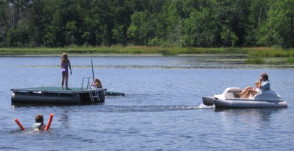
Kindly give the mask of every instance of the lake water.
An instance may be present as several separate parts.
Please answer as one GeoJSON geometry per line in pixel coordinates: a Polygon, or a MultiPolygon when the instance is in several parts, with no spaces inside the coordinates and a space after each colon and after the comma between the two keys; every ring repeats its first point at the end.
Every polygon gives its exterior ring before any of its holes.
{"type": "Polygon", "coordinates": [[[0,91],[1,106],[0,111],[0,150],[25,150],[29,151],[40,150],[94,150],[154,150],[159,151],[164,150],[266,150],[294,150],[294,110],[293,106],[294,74],[293,69],[287,68],[272,68],[265,66],[252,66],[219,62],[205,62],[202,57],[70,57],[74,73],[70,76],[69,87],[80,87],[84,76],[91,76],[91,58],[94,64],[95,76],[101,79],[103,86],[109,90],[126,93],[125,97],[107,97],[104,104],[100,104],[77,106],[11,106],[11,88],[18,88],[48,86],[60,86],[61,82],[60,63],[60,57],[0,57],[0,76],[1,80],[0,91]],[[229,86],[245,87],[249,85],[253,86],[255,82],[263,72],[268,72],[272,88],[281,95],[288,104],[288,109],[258,109],[216,110],[212,107],[207,107],[202,104],[201,96],[208,96],[220,93],[229,86]],[[35,132],[30,129],[36,114],[43,114],[46,124],[50,113],[55,115],[49,132],[35,132]],[[20,131],[13,119],[18,118],[27,129],[26,131],[20,131]]]}

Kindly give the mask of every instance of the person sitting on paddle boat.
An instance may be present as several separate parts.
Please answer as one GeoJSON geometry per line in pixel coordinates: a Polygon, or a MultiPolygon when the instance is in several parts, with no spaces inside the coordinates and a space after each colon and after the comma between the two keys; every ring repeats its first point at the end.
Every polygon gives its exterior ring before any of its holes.
{"type": "Polygon", "coordinates": [[[96,88],[102,88],[102,84],[100,80],[99,79],[95,79],[92,84],[92,86],[94,86],[96,88]]]}
{"type": "Polygon", "coordinates": [[[39,114],[38,113],[35,117],[35,123],[33,125],[33,129],[38,131],[41,130],[45,130],[46,125],[44,124],[44,120],[43,115],[39,114]]]}
{"type": "Polygon", "coordinates": [[[64,84],[65,82],[66,89],[69,90],[68,85],[68,67],[70,70],[71,75],[72,73],[72,71],[70,61],[69,61],[67,53],[64,53],[62,54],[61,63],[62,79],[62,89],[64,88],[64,84]]]}
{"type": "Polygon", "coordinates": [[[238,98],[248,98],[244,95],[246,94],[250,91],[258,91],[258,90],[260,86],[260,81],[256,81],[255,83],[255,87],[248,87],[244,89],[239,93],[234,93],[234,96],[238,98]]]}
{"type": "Polygon", "coordinates": [[[270,84],[268,76],[268,74],[264,73],[262,73],[261,76],[260,80],[255,83],[256,87],[257,88],[249,87],[248,87],[243,90],[238,94],[235,94],[236,97],[245,98],[249,98],[251,94],[253,96],[257,94],[258,93],[262,93],[266,91],[270,90],[270,84]]]}

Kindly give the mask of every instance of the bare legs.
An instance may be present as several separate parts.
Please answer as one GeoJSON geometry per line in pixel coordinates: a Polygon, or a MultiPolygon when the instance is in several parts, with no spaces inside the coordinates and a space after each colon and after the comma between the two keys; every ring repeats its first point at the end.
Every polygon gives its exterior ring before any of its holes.
{"type": "Polygon", "coordinates": [[[242,98],[249,98],[250,94],[252,95],[256,95],[257,94],[257,90],[256,92],[255,88],[251,87],[248,87],[243,90],[242,91],[239,95],[241,99],[242,98]]]}
{"type": "Polygon", "coordinates": [[[68,72],[62,72],[62,89],[64,89],[64,82],[67,90],[69,89],[68,86],[68,72]]]}

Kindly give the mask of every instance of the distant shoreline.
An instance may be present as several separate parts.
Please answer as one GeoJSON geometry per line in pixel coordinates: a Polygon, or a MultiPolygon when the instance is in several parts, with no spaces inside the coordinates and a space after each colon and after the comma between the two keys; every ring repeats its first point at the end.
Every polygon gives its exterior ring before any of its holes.
{"type": "MultiPolygon", "coordinates": [[[[196,56],[202,57],[206,57],[204,56],[211,57],[209,56],[213,57],[217,56],[221,57],[240,56],[239,54],[180,54],[172,55],[168,56],[160,54],[118,54],[112,53],[114,54],[106,53],[69,53],[70,57],[198,57],[196,56]]],[[[54,54],[15,54],[11,55],[11,54],[0,55],[0,57],[59,57],[62,55],[61,54],[54,54]]],[[[242,56],[244,56],[243,54],[242,56]]]]}
{"type": "Polygon", "coordinates": [[[267,47],[230,47],[210,48],[206,48],[194,47],[190,48],[164,47],[158,47],[136,46],[124,46],[126,47],[121,46],[99,47],[92,47],[88,46],[84,47],[72,46],[74,47],[49,48],[49,47],[24,48],[0,48],[0,56],[5,55],[53,55],[60,54],[66,52],[72,54],[83,54],[81,55],[87,54],[104,55],[109,54],[113,55],[114,54],[134,54],[138,55],[143,54],[157,54],[166,55],[191,54],[248,54],[253,52],[258,54],[267,53],[267,55],[273,55],[279,53],[285,55],[290,54],[294,55],[294,48],[287,50],[281,48],[267,47]]]}
{"type": "Polygon", "coordinates": [[[0,57],[59,57],[64,51],[70,55],[68,56],[79,57],[191,57],[195,56],[204,57],[214,57],[210,59],[217,59],[221,61],[235,62],[238,58],[238,62],[242,62],[245,64],[261,64],[282,66],[283,65],[287,65],[294,66],[294,48],[286,50],[281,48],[266,47],[238,48],[230,48],[232,47],[224,48],[173,48],[158,47],[136,46],[128,46],[124,47],[122,46],[100,47],[79,47],[73,46],[75,47],[51,48],[45,48],[41,47],[37,48],[0,48],[0,57]]]}

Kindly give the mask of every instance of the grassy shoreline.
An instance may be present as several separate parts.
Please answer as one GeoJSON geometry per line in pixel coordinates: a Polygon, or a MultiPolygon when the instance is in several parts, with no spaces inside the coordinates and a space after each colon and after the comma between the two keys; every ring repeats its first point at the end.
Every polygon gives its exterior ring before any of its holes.
{"type": "Polygon", "coordinates": [[[167,55],[188,54],[192,54],[213,53],[225,53],[229,52],[234,53],[239,52],[244,50],[240,49],[236,49],[232,50],[232,48],[172,48],[156,47],[134,46],[129,46],[125,47],[119,46],[112,46],[110,47],[73,47],[51,48],[46,48],[42,47],[36,48],[0,48],[0,55],[11,55],[32,54],[58,54],[64,52],[70,53],[73,54],[90,54],[94,53],[99,54],[158,54],[167,55]]]}
{"type": "Polygon", "coordinates": [[[81,47],[71,46],[73,47],[51,48],[45,48],[41,47],[35,48],[0,48],[0,56],[60,56],[61,53],[66,52],[73,56],[199,56],[203,55],[208,56],[230,56],[233,58],[236,56],[242,56],[245,63],[250,64],[294,64],[294,49],[287,49],[268,47],[260,47],[226,48],[171,48],[157,47],[135,46],[128,46],[124,47],[120,46],[102,47],[81,47]]]}
{"type": "Polygon", "coordinates": [[[99,53],[102,54],[158,54],[167,55],[190,54],[221,54],[225,53],[230,54],[247,54],[263,56],[267,57],[272,56],[270,57],[294,56],[294,48],[286,50],[281,48],[265,47],[246,47],[240,48],[236,47],[232,48],[231,47],[225,48],[172,48],[158,47],[136,46],[128,46],[124,47],[120,46],[102,47],[79,47],[73,46],[71,47],[49,48],[45,47],[27,48],[0,48],[0,55],[11,55],[34,54],[59,54],[65,52],[75,54],[99,53]]]}

